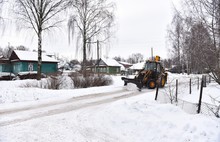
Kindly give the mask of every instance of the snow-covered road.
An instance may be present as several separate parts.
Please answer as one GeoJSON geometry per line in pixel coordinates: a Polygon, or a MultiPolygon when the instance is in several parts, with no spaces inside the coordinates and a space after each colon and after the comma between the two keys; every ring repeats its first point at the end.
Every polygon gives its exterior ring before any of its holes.
{"type": "Polygon", "coordinates": [[[122,99],[131,97],[146,93],[146,91],[142,92],[137,91],[130,91],[123,89],[122,90],[109,92],[105,93],[92,94],[84,96],[74,97],[69,99],[63,100],[57,100],[38,103],[30,104],[29,105],[25,104],[18,106],[14,106],[0,108],[0,126],[3,126],[12,124],[29,120],[38,118],[67,112],[79,109],[98,105],[116,101],[122,99]]]}

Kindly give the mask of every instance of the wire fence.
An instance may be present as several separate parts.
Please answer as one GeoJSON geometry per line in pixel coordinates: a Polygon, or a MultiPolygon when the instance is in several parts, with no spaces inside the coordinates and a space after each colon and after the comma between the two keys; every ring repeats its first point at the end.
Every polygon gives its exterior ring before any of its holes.
{"type": "Polygon", "coordinates": [[[170,103],[175,105],[181,108],[182,109],[186,112],[192,114],[196,114],[198,110],[198,104],[196,103],[189,102],[181,99],[177,99],[177,100],[176,102],[176,97],[172,96],[174,97],[172,99],[171,96],[166,96],[168,95],[160,94],[162,95],[158,95],[157,101],[161,103],[170,103]]]}
{"type": "Polygon", "coordinates": [[[220,111],[219,113],[220,106],[215,105],[211,104],[210,104],[203,102],[201,106],[201,113],[207,115],[211,116],[215,116],[219,118],[220,116],[220,111]]]}
{"type": "Polygon", "coordinates": [[[202,100],[202,94],[203,92],[201,91],[203,88],[204,87],[212,81],[210,77],[206,76],[205,78],[204,76],[201,78],[189,78],[185,79],[178,83],[178,81],[176,81],[176,84],[171,82],[167,84],[167,85],[166,89],[158,89],[159,91],[155,93],[157,94],[154,100],[156,100],[161,103],[170,103],[175,105],[179,107],[188,113],[193,114],[201,113],[205,115],[212,116],[220,117],[220,105],[219,101],[217,104],[211,104],[204,102],[200,101],[202,100]],[[196,103],[195,101],[191,102],[181,99],[178,96],[180,94],[187,91],[186,89],[189,89],[189,95],[191,92],[192,87],[196,87],[197,89],[200,94],[199,100],[196,103]]]}

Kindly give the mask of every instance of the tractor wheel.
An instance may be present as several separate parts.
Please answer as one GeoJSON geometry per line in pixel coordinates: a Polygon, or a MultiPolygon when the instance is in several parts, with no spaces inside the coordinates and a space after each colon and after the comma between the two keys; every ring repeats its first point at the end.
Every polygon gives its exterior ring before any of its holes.
{"type": "Polygon", "coordinates": [[[147,84],[147,85],[149,89],[153,89],[156,88],[156,81],[152,79],[150,79],[147,84]]]}
{"type": "Polygon", "coordinates": [[[166,81],[165,77],[162,77],[161,82],[161,87],[164,87],[166,82],[166,81]]]}

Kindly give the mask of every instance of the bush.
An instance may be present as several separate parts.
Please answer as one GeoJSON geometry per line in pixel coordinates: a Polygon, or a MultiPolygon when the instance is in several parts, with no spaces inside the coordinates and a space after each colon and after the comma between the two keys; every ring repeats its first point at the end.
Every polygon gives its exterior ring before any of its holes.
{"type": "Polygon", "coordinates": [[[112,78],[110,76],[102,75],[91,74],[85,77],[84,78],[81,74],[77,73],[73,73],[69,75],[73,81],[74,83],[75,88],[85,88],[99,86],[106,86],[112,84],[112,78]]]}
{"type": "Polygon", "coordinates": [[[74,86],[73,82],[69,76],[65,76],[66,75],[62,76],[51,76],[47,78],[45,78],[39,81],[35,80],[33,80],[29,81],[22,85],[20,86],[23,87],[27,88],[34,87],[45,89],[51,89],[55,90],[64,89],[73,89],[74,87],[74,86]]]}
{"type": "Polygon", "coordinates": [[[69,75],[65,75],[51,76],[47,78],[45,78],[39,81],[35,80],[36,81],[29,81],[22,85],[20,86],[26,88],[35,87],[45,89],[51,89],[55,90],[64,89],[83,88],[93,87],[98,86],[106,86],[112,84],[112,79],[110,76],[102,75],[98,76],[98,75],[91,74],[87,76],[84,78],[81,74],[77,73],[73,73],[69,75]]]}
{"type": "Polygon", "coordinates": [[[59,86],[60,84],[57,78],[55,77],[48,77],[50,78],[43,79],[39,81],[37,80],[30,80],[21,85],[20,87],[29,88],[33,88],[31,87],[38,88],[47,89],[51,89],[55,90],[59,89],[59,86]]]}

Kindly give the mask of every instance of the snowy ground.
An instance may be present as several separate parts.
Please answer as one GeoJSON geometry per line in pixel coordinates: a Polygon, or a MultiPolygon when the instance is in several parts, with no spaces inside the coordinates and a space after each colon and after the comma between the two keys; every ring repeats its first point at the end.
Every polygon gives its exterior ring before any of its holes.
{"type": "MultiPolygon", "coordinates": [[[[35,80],[19,81],[0,81],[0,142],[31,142],[35,141],[42,142],[48,141],[53,142],[104,142],[146,142],[150,141],[157,142],[185,142],[189,141],[204,142],[220,142],[220,120],[214,117],[201,114],[189,114],[185,112],[180,108],[174,105],[168,104],[164,104],[154,101],[155,94],[155,90],[142,89],[142,92],[138,92],[134,84],[129,84],[125,88],[119,76],[113,76],[114,81],[113,85],[102,87],[96,87],[84,89],[74,89],[52,90],[33,88],[21,88],[25,82],[36,82],[35,80]],[[87,97],[76,100],[72,99],[87,95],[87,97]],[[8,124],[3,122],[13,119],[17,121],[8,121],[8,124]],[[95,96],[101,96],[96,98],[95,96]]],[[[187,84],[189,76],[185,75],[177,75],[169,74],[169,83],[178,78],[183,87],[179,90],[180,98],[192,102],[197,102],[198,98],[198,92],[196,84],[193,88],[191,96],[188,92],[187,84]]],[[[215,98],[219,96],[220,88],[214,83],[208,85],[204,90],[204,94],[203,101],[211,103],[210,95],[213,95],[215,98]]],[[[161,94],[168,89],[168,86],[160,90],[161,94]]],[[[190,76],[193,78],[197,78],[197,76],[190,76]]]]}

